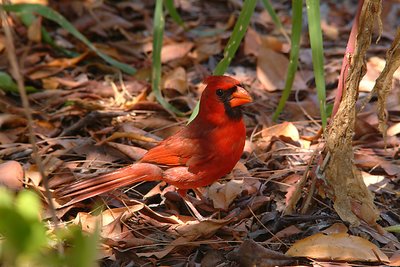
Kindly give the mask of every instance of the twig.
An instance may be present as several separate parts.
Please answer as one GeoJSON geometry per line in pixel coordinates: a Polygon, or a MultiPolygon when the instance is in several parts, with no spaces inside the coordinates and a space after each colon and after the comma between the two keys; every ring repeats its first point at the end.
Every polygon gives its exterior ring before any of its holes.
{"type": "Polygon", "coordinates": [[[62,132],[59,136],[62,137],[67,136],[93,122],[98,120],[102,118],[111,118],[125,115],[128,113],[124,112],[106,112],[92,111],[84,117],[82,118],[77,122],[70,126],[62,132]]]}
{"type": "MultiPolygon", "coordinates": [[[[33,120],[30,106],[28,98],[26,92],[22,75],[21,74],[19,66],[17,62],[15,47],[13,41],[13,35],[12,30],[8,22],[7,14],[0,5],[0,13],[2,24],[6,38],[5,39],[7,54],[9,62],[10,62],[12,75],[15,79],[17,83],[19,92],[22,102],[24,110],[25,115],[28,121],[29,140],[32,145],[32,153],[40,174],[42,178],[45,190],[45,195],[48,201],[53,223],[55,228],[57,229],[59,222],[56,215],[54,204],[52,200],[52,196],[50,191],[49,186],[48,180],[44,170],[44,166],[42,161],[38,153],[38,149],[36,145],[36,139],[35,134],[33,128],[33,120]]],[[[58,248],[61,253],[63,250],[61,245],[59,242],[58,248]]]]}

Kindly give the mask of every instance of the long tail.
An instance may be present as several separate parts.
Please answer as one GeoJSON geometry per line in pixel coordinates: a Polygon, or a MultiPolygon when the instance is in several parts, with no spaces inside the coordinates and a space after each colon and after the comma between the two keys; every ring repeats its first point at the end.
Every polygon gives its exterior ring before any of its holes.
{"type": "Polygon", "coordinates": [[[84,180],[80,180],[55,190],[54,194],[61,200],[71,198],[72,199],[62,206],[67,206],[84,200],[110,191],[120,187],[126,186],[143,181],[154,181],[161,180],[163,172],[161,168],[156,165],[145,163],[137,163],[97,177],[84,180]]]}

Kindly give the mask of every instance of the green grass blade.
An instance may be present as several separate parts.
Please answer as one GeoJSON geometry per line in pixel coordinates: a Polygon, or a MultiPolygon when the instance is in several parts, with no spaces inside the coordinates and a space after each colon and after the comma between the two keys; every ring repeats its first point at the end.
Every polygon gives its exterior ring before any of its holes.
{"type": "Polygon", "coordinates": [[[163,0],[156,0],[153,24],[153,48],[152,61],[153,59],[152,66],[152,90],[156,97],[159,103],[166,109],[175,113],[180,116],[184,116],[185,114],[181,112],[173,106],[166,101],[163,97],[161,93],[160,87],[161,77],[161,52],[163,41],[164,26],[165,22],[163,12],[163,0]]]}
{"type": "Polygon", "coordinates": [[[164,5],[165,3],[165,8],[167,9],[168,13],[176,23],[184,28],[185,28],[184,22],[177,11],[174,4],[174,0],[165,0],[164,5]]]}
{"type": "Polygon", "coordinates": [[[322,122],[322,127],[325,129],[327,123],[326,106],[326,94],[325,90],[324,69],[324,64],[323,45],[320,14],[320,0],[306,0],[308,21],[309,29],[310,41],[312,52],[312,56],[313,66],[315,78],[316,87],[319,101],[321,118],[322,122]]]}
{"type": "MultiPolygon", "coordinates": [[[[17,84],[14,81],[9,74],[6,73],[2,71],[0,71],[0,89],[1,89],[7,92],[18,93],[19,93],[17,84]]],[[[31,86],[25,86],[26,91],[27,93],[31,93],[38,92],[39,90],[31,86]]]]}
{"type": "MultiPolygon", "coordinates": [[[[42,41],[50,45],[57,50],[69,57],[75,57],[79,56],[79,53],[71,51],[57,45],[51,36],[43,26],[41,28],[42,41]]],[[[37,17],[36,15],[31,12],[27,12],[26,11],[18,13],[19,17],[24,25],[28,27],[32,24],[37,17]]]]}
{"type": "Polygon", "coordinates": [[[273,21],[276,26],[286,39],[289,43],[290,41],[290,39],[283,26],[274,9],[270,1],[271,0],[262,0],[262,4],[263,3],[265,8],[271,17],[273,21]]]}
{"type": "Polygon", "coordinates": [[[400,226],[399,224],[397,225],[390,226],[383,228],[387,231],[396,233],[400,233],[400,226]]]}
{"type": "MultiPolygon", "coordinates": [[[[243,7],[241,11],[237,21],[235,25],[231,36],[224,50],[224,58],[219,62],[214,71],[212,75],[223,75],[226,71],[236,52],[245,34],[247,29],[250,22],[250,19],[254,11],[257,0],[246,0],[243,5],[243,7]]],[[[199,110],[199,102],[198,102],[191,115],[188,122],[190,123],[197,115],[199,110]]]]}
{"type": "Polygon", "coordinates": [[[223,75],[227,69],[235,54],[245,34],[249,24],[252,15],[254,11],[257,0],[245,0],[244,4],[234,28],[230,38],[224,50],[224,57],[218,64],[215,69],[213,73],[215,75],[223,75]]]}
{"type": "Polygon", "coordinates": [[[25,12],[29,12],[39,14],[45,18],[55,22],[66,30],[75,37],[84,43],[88,47],[104,60],[111,65],[116,67],[127,73],[133,75],[136,71],[136,69],[127,64],[118,61],[114,59],[103,53],[99,50],[83,35],[69,22],[60,14],[49,7],[37,4],[17,4],[13,5],[3,5],[4,10],[11,12],[18,12],[16,13],[25,12]]]}
{"type": "Polygon", "coordinates": [[[302,10],[303,0],[292,0],[292,14],[293,12],[292,25],[291,47],[290,56],[290,60],[286,77],[285,86],[277,108],[274,113],[272,118],[275,122],[278,117],[283,110],[286,102],[290,94],[293,84],[297,70],[298,65],[298,61],[300,46],[300,41],[302,26],[302,10]]]}

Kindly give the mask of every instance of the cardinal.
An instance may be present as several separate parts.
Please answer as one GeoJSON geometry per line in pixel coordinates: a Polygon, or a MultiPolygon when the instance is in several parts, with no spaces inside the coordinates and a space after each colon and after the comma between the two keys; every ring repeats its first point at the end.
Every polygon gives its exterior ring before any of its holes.
{"type": "Polygon", "coordinates": [[[252,102],[252,98],[236,79],[226,76],[210,76],[204,80],[206,87],[201,95],[199,112],[196,118],[190,123],[175,134],[161,142],[155,147],[149,150],[139,162],[95,178],[79,180],[55,191],[59,198],[71,199],[66,205],[72,204],[113,190],[117,188],[143,181],[164,181],[176,187],[181,195],[185,196],[188,189],[193,189],[209,185],[229,173],[240,159],[244,148],[246,136],[245,125],[243,121],[242,110],[243,105],[252,102]]]}

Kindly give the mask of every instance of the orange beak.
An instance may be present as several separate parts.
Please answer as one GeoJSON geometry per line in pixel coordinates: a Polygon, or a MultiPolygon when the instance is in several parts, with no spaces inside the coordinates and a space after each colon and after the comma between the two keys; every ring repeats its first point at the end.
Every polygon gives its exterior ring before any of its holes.
{"type": "Polygon", "coordinates": [[[237,90],[232,94],[232,97],[230,101],[230,106],[233,107],[240,106],[252,102],[252,98],[247,91],[243,88],[239,86],[237,86],[237,90]]]}

